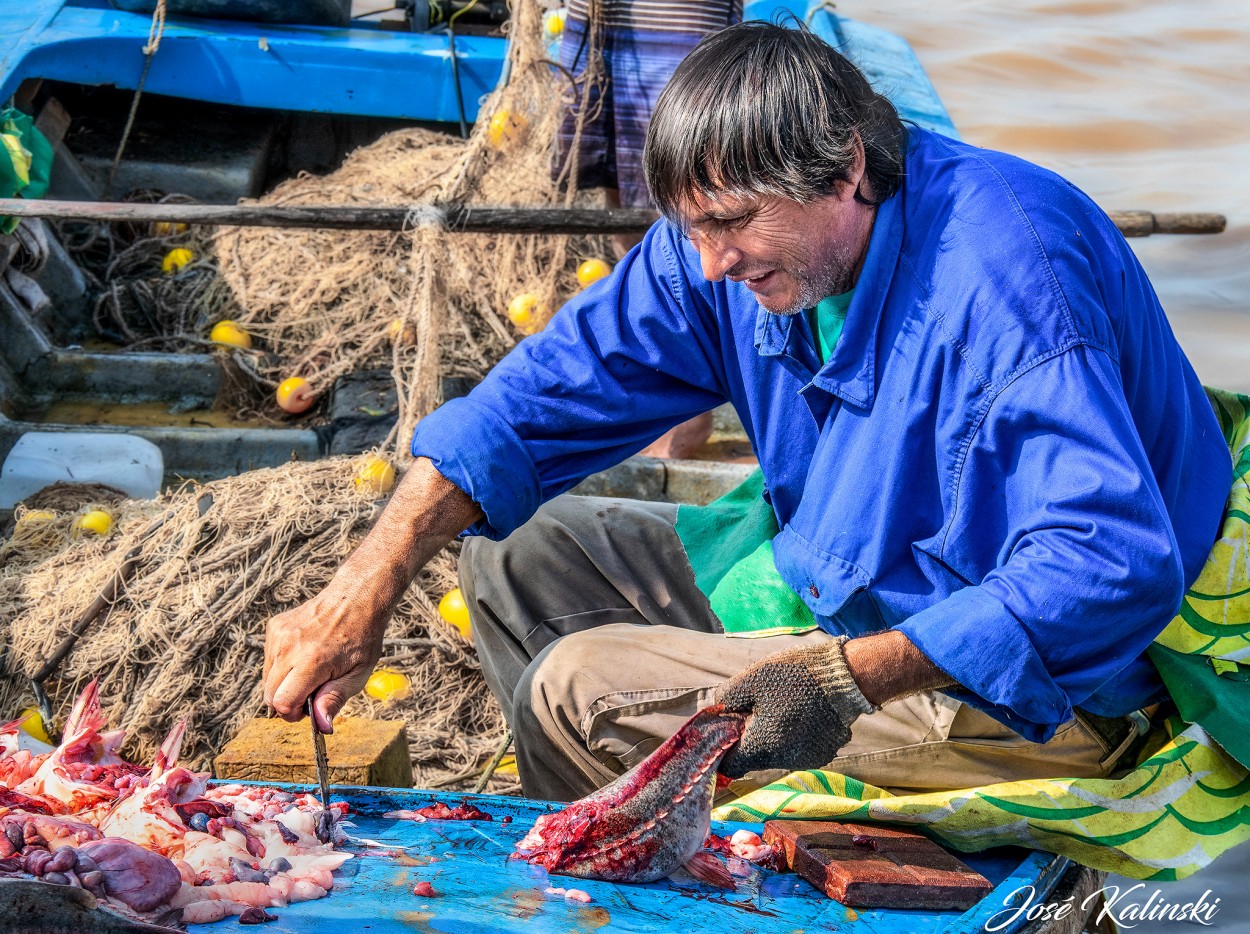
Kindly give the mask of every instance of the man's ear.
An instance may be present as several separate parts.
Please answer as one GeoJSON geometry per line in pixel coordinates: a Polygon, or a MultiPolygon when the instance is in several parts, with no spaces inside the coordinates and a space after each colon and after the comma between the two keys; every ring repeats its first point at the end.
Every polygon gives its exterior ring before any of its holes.
{"type": "Polygon", "coordinates": [[[866,173],[866,157],[861,137],[858,131],[853,131],[854,137],[855,159],[849,171],[847,180],[843,183],[846,195],[842,196],[843,188],[839,186],[839,193],[843,200],[872,200],[871,186],[866,173]]]}
{"type": "Polygon", "coordinates": [[[864,191],[869,185],[866,173],[866,158],[861,137],[857,131],[853,131],[854,155],[853,161],[847,172],[846,177],[835,181],[831,195],[841,202],[848,202],[854,200],[863,201],[865,197],[870,196],[870,191],[864,191]]]}

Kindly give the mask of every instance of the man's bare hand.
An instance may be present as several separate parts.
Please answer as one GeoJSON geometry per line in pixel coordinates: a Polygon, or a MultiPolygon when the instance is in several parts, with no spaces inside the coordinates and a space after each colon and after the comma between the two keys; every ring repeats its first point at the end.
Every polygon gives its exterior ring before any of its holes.
{"type": "Polygon", "coordinates": [[[333,719],[348,700],[363,688],[382,652],[385,627],[414,574],[455,536],[482,515],[480,508],[461,490],[441,475],[427,459],[418,459],[406,473],[374,527],[345,562],[326,589],[305,604],[270,618],[266,635],[263,683],[265,700],[284,720],[295,721],[304,715],[305,700],[315,692],[314,709],[320,731],[331,732],[333,719]]]}
{"type": "Polygon", "coordinates": [[[303,717],[305,699],[316,691],[314,710],[321,732],[331,732],[334,718],[349,699],[363,689],[382,651],[382,638],[390,609],[379,619],[370,604],[374,602],[357,594],[345,593],[333,583],[309,602],[269,619],[266,633],[264,679],[265,701],[284,719],[294,721],[303,717]]]}

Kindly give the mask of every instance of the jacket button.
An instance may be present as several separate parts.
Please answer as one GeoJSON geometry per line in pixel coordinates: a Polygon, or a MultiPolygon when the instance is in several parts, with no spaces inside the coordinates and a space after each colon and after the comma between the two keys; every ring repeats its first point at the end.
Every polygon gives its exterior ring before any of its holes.
{"type": "Polygon", "coordinates": [[[820,598],[820,593],[817,587],[813,584],[808,587],[810,595],[814,598],[820,598]]]}

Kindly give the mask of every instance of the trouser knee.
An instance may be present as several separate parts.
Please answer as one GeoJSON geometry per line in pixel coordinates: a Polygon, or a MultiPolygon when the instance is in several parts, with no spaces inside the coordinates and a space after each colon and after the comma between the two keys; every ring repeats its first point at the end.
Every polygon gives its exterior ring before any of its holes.
{"type": "Polygon", "coordinates": [[[586,705],[585,699],[578,696],[586,691],[584,681],[598,682],[604,670],[603,661],[596,650],[595,633],[583,632],[568,635],[550,645],[539,654],[523,673],[513,692],[514,732],[528,736],[540,734],[545,736],[558,735],[572,739],[579,736],[580,709],[586,705]]]}

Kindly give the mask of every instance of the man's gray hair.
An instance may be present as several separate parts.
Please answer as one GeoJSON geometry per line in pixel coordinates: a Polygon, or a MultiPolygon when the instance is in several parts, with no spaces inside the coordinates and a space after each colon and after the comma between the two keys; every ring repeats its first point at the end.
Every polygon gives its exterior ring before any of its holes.
{"type": "Polygon", "coordinates": [[[775,195],[803,203],[832,193],[836,181],[847,179],[856,159],[856,135],[862,141],[866,159],[867,191],[856,191],[857,200],[879,205],[896,191],[903,177],[906,130],[893,105],[874,90],[850,61],[809,30],[748,21],[707,36],[680,64],[658,100],[647,135],[644,156],[647,185],[658,208],[671,221],[676,221],[696,193],[707,197],[775,195]]]}

